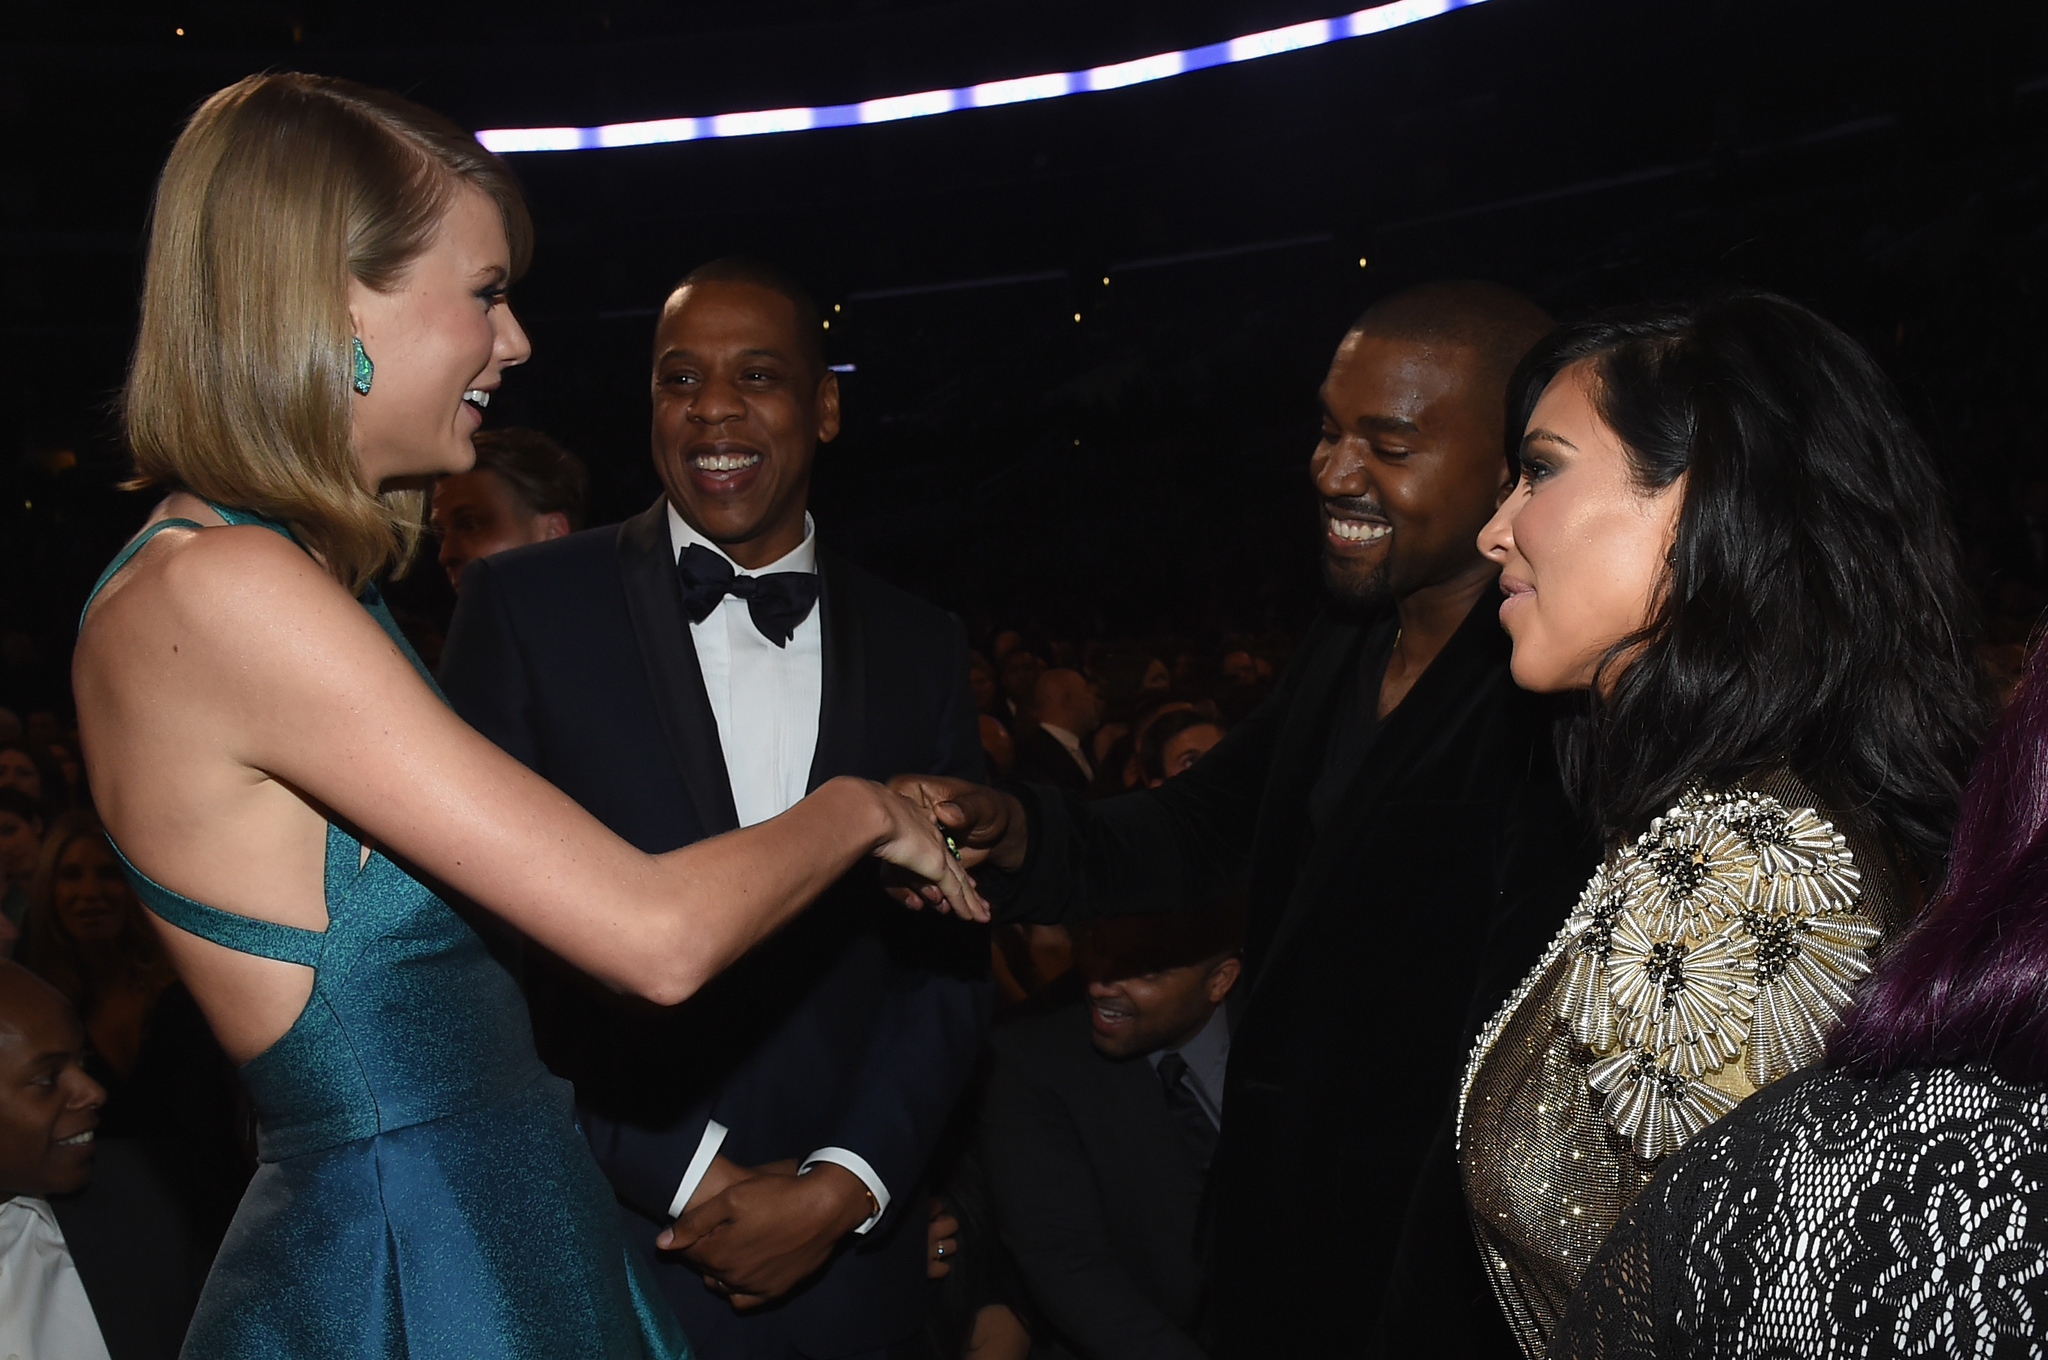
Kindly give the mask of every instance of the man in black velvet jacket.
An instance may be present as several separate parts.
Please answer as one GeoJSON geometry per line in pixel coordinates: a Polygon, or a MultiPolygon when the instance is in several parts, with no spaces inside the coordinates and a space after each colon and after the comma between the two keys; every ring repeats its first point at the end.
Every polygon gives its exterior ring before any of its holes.
{"type": "MultiPolygon", "coordinates": [[[[460,714],[643,851],[660,852],[772,816],[839,773],[882,778],[907,767],[979,778],[983,761],[959,623],[816,546],[806,505],[814,446],[837,433],[838,391],[819,350],[817,309],[797,284],[766,265],[724,260],[697,270],[669,297],[655,339],[653,445],[666,496],[626,524],[511,550],[467,567],[440,679],[460,714]]],[[[664,1013],[617,1002],[552,958],[528,956],[527,975],[543,1056],[577,1086],[581,1123],[623,1207],[629,1238],[659,1258],[655,1274],[702,1355],[773,1358],[877,1355],[920,1328],[925,1291],[925,1162],[975,1063],[989,1008],[986,933],[950,918],[901,912],[863,868],[693,999],[664,1013]]]]}
{"type": "Polygon", "coordinates": [[[1181,908],[1208,900],[1217,885],[1245,885],[1246,995],[1230,1053],[1222,1129],[1206,1200],[1208,1333],[1218,1356],[1330,1354],[1513,1355],[1473,1246],[1449,1137],[1462,1058],[1475,1030],[1560,925],[1595,858],[1561,791],[1551,747],[1552,708],[1511,683],[1494,570],[1478,553],[1475,536],[1509,486],[1502,431],[1507,377],[1550,322],[1528,300],[1495,285],[1449,284],[1415,288],[1372,307],[1343,340],[1323,387],[1324,429],[1310,468],[1321,502],[1330,611],[1308,632],[1274,695],[1186,773],[1157,789],[1093,804],[1031,785],[1007,794],[909,775],[897,782],[990,855],[978,874],[1003,918],[1042,921],[1181,908]]]}

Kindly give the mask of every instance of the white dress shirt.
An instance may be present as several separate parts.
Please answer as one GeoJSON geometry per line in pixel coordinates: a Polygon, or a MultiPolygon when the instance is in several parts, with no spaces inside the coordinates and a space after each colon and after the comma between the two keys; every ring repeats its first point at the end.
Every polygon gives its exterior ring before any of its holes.
{"type": "MultiPolygon", "coordinates": [[[[719,733],[740,826],[751,826],[780,814],[804,797],[817,742],[822,698],[822,624],[816,607],[799,623],[785,646],[778,647],[755,627],[747,602],[728,594],[701,623],[691,624],[692,639],[719,733]]],[[[692,529],[670,504],[667,510],[672,549],[677,557],[692,543],[717,553],[743,575],[817,571],[814,525],[806,515],[804,540],[783,557],[754,572],[740,567],[719,547],[692,529]]]]}
{"type": "MultiPolygon", "coordinates": [[[[718,731],[740,826],[751,826],[781,814],[804,797],[816,750],[823,697],[821,608],[813,608],[783,647],[767,639],[754,624],[747,602],[728,594],[701,623],[691,623],[691,636],[718,731]]],[[[720,554],[741,575],[816,571],[815,528],[807,513],[803,541],[783,557],[755,571],[739,567],[722,549],[689,526],[670,503],[666,510],[672,549],[677,558],[693,543],[720,554]]],[[[867,1160],[850,1150],[828,1146],[814,1151],[802,1164],[800,1175],[825,1162],[841,1165],[861,1179],[874,1199],[875,1212],[855,1231],[866,1234],[889,1205],[889,1192],[867,1160]]],[[[711,1165],[729,1130],[711,1120],[672,1201],[670,1217],[678,1217],[711,1165]]]]}
{"type": "Polygon", "coordinates": [[[52,1209],[41,1198],[17,1197],[0,1203],[0,1360],[109,1360],[109,1355],[77,1269],[52,1209]]]}

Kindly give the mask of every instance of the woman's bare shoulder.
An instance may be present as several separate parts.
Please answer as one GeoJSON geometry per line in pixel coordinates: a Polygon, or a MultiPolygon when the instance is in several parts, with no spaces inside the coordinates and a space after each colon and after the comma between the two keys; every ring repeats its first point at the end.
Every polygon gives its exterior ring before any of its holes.
{"type": "Polygon", "coordinates": [[[80,652],[93,652],[101,642],[131,642],[152,638],[183,639],[234,652],[242,641],[278,625],[304,627],[352,602],[341,588],[300,546],[273,530],[255,525],[200,527],[176,526],[157,532],[103,589],[87,611],[80,634],[80,652]]]}

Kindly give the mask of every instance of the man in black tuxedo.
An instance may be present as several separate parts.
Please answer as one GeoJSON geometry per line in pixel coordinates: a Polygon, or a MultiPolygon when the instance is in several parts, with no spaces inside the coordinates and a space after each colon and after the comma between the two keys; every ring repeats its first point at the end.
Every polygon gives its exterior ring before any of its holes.
{"type": "Polygon", "coordinates": [[[212,1254],[175,1198],[177,1167],[161,1150],[134,1140],[99,1141],[95,1136],[106,1091],[84,1070],[85,1032],[65,997],[19,965],[0,959],[0,1356],[106,1357],[110,1360],[176,1360],[212,1254]]]}
{"type": "Polygon", "coordinates": [[[1167,916],[1100,918],[1078,927],[1075,958],[1088,987],[1082,1001],[997,1031],[982,1127],[987,1178],[995,1199],[1002,1237],[1052,1335],[1035,1338],[1034,1354],[1155,1360],[1204,1360],[1192,1334],[1201,1301],[1195,1227],[1203,1183],[1221,1124],[1231,1025],[1224,1003],[1239,976],[1238,921],[1228,910],[1167,916]]]}
{"type": "Polygon", "coordinates": [[[1101,725],[1103,699],[1084,676],[1072,669],[1057,668],[1044,671],[1035,682],[1029,723],[1015,735],[1015,777],[1080,792],[1088,788],[1095,774],[1087,743],[1101,725]]]}
{"type": "MultiPolygon", "coordinates": [[[[658,853],[775,815],[836,774],[884,777],[904,766],[965,776],[984,767],[958,622],[817,546],[806,507],[814,449],[839,429],[839,388],[822,360],[816,303],[776,268],[729,259],[698,268],[670,294],[657,327],[653,373],[653,452],[666,495],[627,523],[511,550],[467,566],[440,674],[457,712],[642,850],[658,853]]],[[[864,869],[686,1004],[661,1013],[616,1002],[550,958],[530,960],[528,978],[543,1055],[577,1086],[582,1125],[620,1200],[631,1239],[659,1256],[655,1274],[702,1355],[836,1357],[879,1353],[920,1327],[925,1275],[924,1163],[973,1067],[990,1006],[986,935],[964,922],[899,912],[864,869]]]]}
{"type": "Polygon", "coordinates": [[[1246,886],[1246,996],[1231,1055],[1222,1137],[1210,1181],[1208,1273],[1216,1353],[1231,1357],[1324,1353],[1513,1354],[1471,1240],[1449,1136],[1463,1059],[1476,1026],[1539,954],[1593,867],[1595,853],[1564,798],[1551,749],[1551,705],[1514,687],[1497,615],[1497,576],[1475,539],[1510,483],[1502,420],[1511,369],[1551,324],[1525,297],[1491,284],[1438,284],[1408,290],[1370,308],[1343,339],[1321,390],[1325,418],[1310,470],[1320,500],[1329,609],[1308,633],[1273,695],[1186,773],[1156,789],[1094,804],[1026,785],[1013,795],[911,776],[897,782],[991,855],[980,880],[1003,917],[1039,921],[1183,909],[1223,883],[1246,886]]]}

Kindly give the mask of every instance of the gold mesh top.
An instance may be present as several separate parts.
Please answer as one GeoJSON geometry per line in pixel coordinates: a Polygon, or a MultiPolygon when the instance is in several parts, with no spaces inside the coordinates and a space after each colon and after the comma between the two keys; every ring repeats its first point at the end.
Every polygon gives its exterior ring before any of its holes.
{"type": "Polygon", "coordinates": [[[1869,966],[1868,953],[1900,923],[1896,871],[1879,846],[1832,824],[1806,787],[1784,771],[1770,771],[1723,792],[1692,790],[1641,838],[1610,853],[1544,956],[1478,1037],[1465,1073],[1458,1123],[1461,1174],[1481,1255],[1511,1327],[1529,1357],[1540,1357],[1596,1250],[1665,1157],[1760,1086],[1821,1057],[1826,1035],[1869,966]]]}

